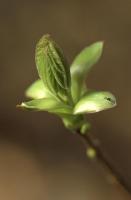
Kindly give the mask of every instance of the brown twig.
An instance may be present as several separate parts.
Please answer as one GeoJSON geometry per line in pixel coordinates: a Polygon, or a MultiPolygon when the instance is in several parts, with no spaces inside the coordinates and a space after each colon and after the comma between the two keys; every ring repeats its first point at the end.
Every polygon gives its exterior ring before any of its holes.
{"type": "Polygon", "coordinates": [[[113,183],[115,183],[115,184],[123,186],[124,189],[130,194],[131,194],[131,188],[127,183],[120,173],[115,169],[114,168],[110,162],[108,161],[107,157],[99,144],[99,142],[97,142],[97,140],[90,136],[92,135],[88,133],[86,134],[81,134],[80,130],[77,130],[75,133],[80,136],[83,140],[83,141],[85,144],[87,149],[89,148],[93,148],[95,150],[96,154],[96,158],[99,159],[99,160],[103,166],[104,167],[110,172],[110,176],[112,177],[113,183]]]}

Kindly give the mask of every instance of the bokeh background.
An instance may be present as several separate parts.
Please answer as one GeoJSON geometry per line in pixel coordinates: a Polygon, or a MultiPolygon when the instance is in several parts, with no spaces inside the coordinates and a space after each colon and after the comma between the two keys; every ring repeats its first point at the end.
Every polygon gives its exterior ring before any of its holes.
{"type": "Polygon", "coordinates": [[[127,182],[131,187],[131,81],[131,0],[86,0],[72,0],[68,1],[52,0],[23,1],[17,0],[1,0],[0,3],[0,199],[5,200],[88,200],[126,200],[131,198],[122,189],[115,187],[108,183],[105,172],[98,163],[87,161],[84,146],[78,137],[70,133],[63,126],[60,120],[56,116],[46,113],[26,112],[16,109],[15,105],[25,100],[24,93],[26,87],[38,78],[34,58],[34,51],[36,43],[43,34],[50,33],[63,49],[70,63],[78,52],[87,45],[98,40],[105,40],[104,53],[101,60],[91,71],[87,81],[88,87],[100,90],[108,90],[115,94],[117,98],[118,106],[114,109],[96,114],[89,115],[88,118],[92,124],[92,132],[101,141],[103,148],[108,155],[115,168],[120,171],[127,182]]]}

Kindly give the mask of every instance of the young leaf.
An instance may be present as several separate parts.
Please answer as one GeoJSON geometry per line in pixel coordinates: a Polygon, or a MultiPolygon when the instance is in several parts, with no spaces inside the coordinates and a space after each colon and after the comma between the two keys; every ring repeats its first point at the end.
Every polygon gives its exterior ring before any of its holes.
{"type": "Polygon", "coordinates": [[[98,61],[101,56],[103,48],[103,42],[97,42],[93,44],[81,51],[79,55],[75,58],[71,66],[71,77],[72,81],[71,88],[73,98],[76,103],[77,101],[81,95],[81,91],[83,87],[83,83],[85,79],[87,74],[90,70],[93,65],[98,61]]]}
{"type": "Polygon", "coordinates": [[[67,105],[60,102],[55,99],[51,98],[45,98],[41,99],[37,99],[26,102],[24,102],[20,105],[17,106],[23,108],[30,110],[39,111],[46,111],[58,114],[72,114],[72,109],[69,105],[68,107],[67,105]]]}
{"type": "Polygon", "coordinates": [[[90,92],[85,95],[79,100],[74,109],[74,114],[80,114],[89,113],[93,113],[108,109],[113,107],[116,106],[116,100],[114,96],[114,95],[109,92],[103,91],[93,91],[91,92],[90,92]]]}
{"type": "Polygon", "coordinates": [[[55,42],[53,41],[49,35],[46,35],[41,38],[36,47],[36,53],[35,58],[38,71],[39,75],[47,89],[56,96],[68,96],[70,92],[70,72],[68,66],[68,65],[63,54],[61,50],[55,42]]]}
{"type": "Polygon", "coordinates": [[[34,99],[38,99],[48,97],[50,96],[48,91],[46,87],[44,86],[43,81],[39,79],[39,80],[36,81],[30,85],[27,89],[25,93],[27,97],[34,99]]]}

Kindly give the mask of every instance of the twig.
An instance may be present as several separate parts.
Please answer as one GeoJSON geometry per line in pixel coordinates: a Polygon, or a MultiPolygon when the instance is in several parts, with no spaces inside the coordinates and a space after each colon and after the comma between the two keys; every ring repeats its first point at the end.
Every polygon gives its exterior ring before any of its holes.
{"type": "Polygon", "coordinates": [[[112,177],[113,183],[115,183],[119,185],[120,182],[121,187],[122,185],[124,189],[130,194],[131,194],[131,188],[127,183],[119,172],[115,169],[114,168],[107,159],[107,157],[101,148],[98,142],[95,141],[98,141],[90,136],[92,135],[88,133],[86,134],[81,134],[80,130],[77,130],[75,133],[81,137],[86,146],[86,148],[93,148],[96,153],[96,158],[99,159],[99,160],[103,166],[103,167],[107,168],[110,173],[111,177],[112,177]]]}

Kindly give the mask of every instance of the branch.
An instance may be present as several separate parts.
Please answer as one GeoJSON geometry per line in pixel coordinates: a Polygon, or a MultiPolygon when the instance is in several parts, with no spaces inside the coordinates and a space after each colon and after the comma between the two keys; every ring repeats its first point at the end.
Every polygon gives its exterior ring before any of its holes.
{"type": "Polygon", "coordinates": [[[120,173],[115,169],[114,168],[107,159],[107,157],[101,148],[98,142],[96,142],[97,140],[90,136],[92,135],[88,133],[86,134],[81,134],[80,130],[77,130],[75,133],[81,137],[85,144],[88,151],[88,148],[93,148],[96,153],[96,158],[99,159],[99,160],[103,166],[105,168],[109,171],[111,178],[112,176],[113,184],[114,182],[117,186],[118,185],[120,184],[131,196],[131,189],[130,187],[120,173]]]}

